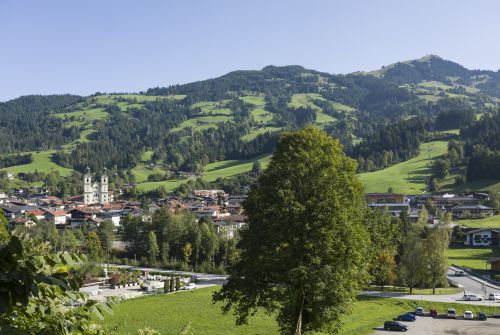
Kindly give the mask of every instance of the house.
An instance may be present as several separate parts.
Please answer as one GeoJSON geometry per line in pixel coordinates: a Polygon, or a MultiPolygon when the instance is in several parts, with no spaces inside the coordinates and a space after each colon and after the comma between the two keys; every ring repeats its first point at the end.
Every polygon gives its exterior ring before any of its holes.
{"type": "Polygon", "coordinates": [[[366,202],[370,204],[371,203],[378,204],[382,203],[386,204],[395,203],[404,203],[408,202],[408,200],[406,196],[400,194],[388,193],[366,193],[365,196],[366,202]]]}
{"type": "Polygon", "coordinates": [[[46,211],[39,209],[35,209],[27,211],[26,212],[27,215],[35,218],[38,220],[44,220],[45,218],[46,211]]]}
{"type": "Polygon", "coordinates": [[[62,225],[66,224],[67,219],[67,215],[65,211],[61,210],[56,210],[54,211],[47,211],[45,214],[45,220],[49,222],[51,222],[57,225],[62,225]]]}
{"type": "Polygon", "coordinates": [[[500,272],[500,257],[495,257],[497,258],[494,258],[486,260],[486,264],[487,263],[491,265],[491,271],[493,271],[500,272]]]}
{"type": "Polygon", "coordinates": [[[464,244],[468,246],[491,246],[500,247],[500,228],[483,228],[474,230],[465,233],[466,237],[464,244]]]}
{"type": "Polygon", "coordinates": [[[392,215],[392,216],[399,217],[402,211],[410,212],[410,204],[408,203],[370,203],[369,202],[368,207],[373,209],[377,208],[382,209],[386,209],[388,213],[392,215]]]}
{"type": "Polygon", "coordinates": [[[199,197],[214,197],[220,194],[224,195],[226,193],[222,190],[210,189],[212,190],[195,190],[193,191],[193,195],[199,197]]]}
{"type": "Polygon", "coordinates": [[[479,219],[491,216],[493,216],[495,212],[494,208],[489,207],[481,205],[456,205],[451,208],[451,212],[454,219],[479,219]]]}
{"type": "Polygon", "coordinates": [[[245,224],[245,217],[240,215],[228,215],[230,216],[225,216],[214,219],[214,224],[217,234],[221,235],[223,234],[229,239],[233,238],[237,230],[241,229],[245,224]]]}
{"type": "Polygon", "coordinates": [[[70,222],[72,226],[77,226],[83,224],[84,222],[93,220],[97,218],[97,213],[99,213],[99,211],[90,208],[84,207],[80,208],[75,208],[69,211],[68,213],[70,216],[70,222]]]}
{"type": "Polygon", "coordinates": [[[10,224],[13,226],[23,226],[28,227],[32,226],[36,224],[37,223],[30,218],[20,217],[19,217],[10,221],[10,224]]]}
{"type": "Polygon", "coordinates": [[[20,217],[24,214],[24,212],[21,208],[21,207],[14,205],[7,204],[5,205],[0,205],[0,210],[3,210],[4,215],[6,219],[11,220],[20,217]]]}
{"type": "Polygon", "coordinates": [[[111,210],[97,214],[97,217],[105,221],[109,221],[112,222],[114,227],[119,227],[122,215],[122,210],[111,210]]]}

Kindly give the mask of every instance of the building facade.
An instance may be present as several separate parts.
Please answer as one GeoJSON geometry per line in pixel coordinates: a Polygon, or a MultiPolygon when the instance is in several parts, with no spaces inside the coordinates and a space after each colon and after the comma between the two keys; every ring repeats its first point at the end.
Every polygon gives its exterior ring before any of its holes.
{"type": "Polygon", "coordinates": [[[90,173],[90,169],[87,167],[87,172],[84,176],[84,193],[83,198],[85,205],[98,204],[105,204],[109,203],[108,176],[107,178],[106,169],[102,175],[101,174],[100,182],[92,182],[92,177],[90,173]]]}

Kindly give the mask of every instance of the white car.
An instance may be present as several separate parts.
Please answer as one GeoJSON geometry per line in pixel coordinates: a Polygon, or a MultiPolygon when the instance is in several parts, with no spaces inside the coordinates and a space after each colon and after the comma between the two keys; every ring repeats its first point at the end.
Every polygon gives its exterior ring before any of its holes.
{"type": "Polygon", "coordinates": [[[470,301],[481,301],[484,299],[480,296],[475,294],[465,294],[464,293],[463,300],[470,301]]]}
{"type": "Polygon", "coordinates": [[[191,290],[196,288],[196,284],[194,283],[189,283],[181,288],[184,290],[191,290]]]}
{"type": "Polygon", "coordinates": [[[500,300],[500,293],[490,293],[489,296],[489,300],[500,300]]]}
{"type": "Polygon", "coordinates": [[[474,315],[473,315],[472,311],[465,311],[464,315],[464,319],[468,319],[470,320],[474,319],[474,315]]]}
{"type": "Polygon", "coordinates": [[[455,271],[455,276],[465,276],[465,272],[462,270],[459,270],[455,271]]]}
{"type": "Polygon", "coordinates": [[[448,309],[447,312],[446,317],[449,318],[456,318],[456,313],[455,309],[448,309]]]}
{"type": "Polygon", "coordinates": [[[417,307],[416,310],[415,314],[418,316],[424,316],[425,312],[423,308],[421,307],[417,307]]]}

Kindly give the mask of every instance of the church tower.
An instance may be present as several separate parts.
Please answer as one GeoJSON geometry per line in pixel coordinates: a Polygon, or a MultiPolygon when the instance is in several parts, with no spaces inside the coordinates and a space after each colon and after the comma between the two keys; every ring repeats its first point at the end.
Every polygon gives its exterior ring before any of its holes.
{"type": "Polygon", "coordinates": [[[92,178],[90,173],[90,169],[88,166],[87,169],[85,176],[84,174],[84,205],[88,205],[93,203],[94,193],[92,185],[92,178]]]}
{"type": "Polygon", "coordinates": [[[109,203],[108,183],[107,170],[108,169],[104,168],[104,172],[101,176],[100,186],[99,193],[99,202],[102,204],[109,203]]]}

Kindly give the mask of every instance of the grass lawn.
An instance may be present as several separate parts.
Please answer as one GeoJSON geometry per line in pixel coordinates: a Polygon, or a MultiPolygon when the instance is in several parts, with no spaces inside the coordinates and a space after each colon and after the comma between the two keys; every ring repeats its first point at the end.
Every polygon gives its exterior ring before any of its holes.
{"type": "MultiPolygon", "coordinates": [[[[135,335],[138,329],[149,327],[159,331],[162,335],[177,334],[187,326],[192,334],[203,335],[247,334],[252,335],[278,335],[278,327],[273,316],[259,311],[255,316],[249,317],[249,325],[241,326],[236,326],[234,316],[222,314],[220,308],[221,304],[212,304],[211,298],[212,292],[217,288],[206,288],[187,292],[183,292],[167,295],[157,295],[124,301],[115,307],[113,315],[105,315],[104,321],[95,320],[105,327],[105,333],[112,335],[135,335]]],[[[346,317],[343,328],[339,334],[344,335],[363,335],[372,333],[374,328],[382,325],[384,321],[389,320],[404,312],[414,311],[416,306],[412,300],[368,297],[360,296],[353,306],[352,313],[346,317]]],[[[466,309],[476,313],[485,307],[452,303],[443,303],[429,302],[416,299],[418,305],[423,307],[426,311],[435,307],[441,314],[448,308],[456,308],[459,314],[466,309]]],[[[487,312],[500,311],[498,307],[487,312]]]]}
{"type": "Polygon", "coordinates": [[[497,216],[494,216],[482,219],[470,220],[459,220],[455,223],[472,228],[490,228],[488,227],[500,228],[500,215],[495,215],[497,216]]]}
{"type": "Polygon", "coordinates": [[[15,174],[21,173],[31,173],[36,171],[48,173],[56,169],[63,176],[69,176],[74,171],[71,169],[65,168],[56,164],[52,160],[52,156],[55,152],[55,150],[46,150],[48,151],[31,152],[33,159],[32,163],[28,164],[13,166],[1,169],[5,171],[11,172],[15,174]]]}
{"type": "Polygon", "coordinates": [[[217,124],[234,120],[232,116],[222,115],[215,115],[213,116],[203,116],[189,119],[182,122],[178,127],[171,129],[171,132],[175,132],[189,127],[192,127],[194,131],[199,131],[204,130],[210,128],[217,127],[217,124]]]}
{"type": "Polygon", "coordinates": [[[250,111],[251,114],[256,122],[265,124],[270,123],[273,119],[273,114],[265,110],[264,108],[259,107],[250,111]]]}
{"type": "Polygon", "coordinates": [[[137,184],[137,189],[141,191],[146,191],[144,192],[155,190],[159,188],[160,186],[164,186],[167,192],[171,192],[175,189],[182,184],[186,183],[189,179],[181,179],[179,180],[171,180],[155,182],[145,182],[137,184]]]}
{"type": "Polygon", "coordinates": [[[256,128],[252,129],[249,133],[241,137],[242,140],[245,141],[249,141],[257,137],[258,135],[263,134],[269,132],[277,132],[281,130],[281,128],[277,127],[263,127],[259,128],[256,128]]]}
{"type": "Polygon", "coordinates": [[[253,159],[247,160],[230,160],[217,162],[209,164],[205,167],[205,171],[203,175],[203,179],[210,182],[215,181],[219,177],[224,178],[240,174],[251,171],[253,164],[256,160],[260,161],[262,168],[266,168],[270,161],[271,155],[265,155],[253,159]]]}
{"type": "Polygon", "coordinates": [[[256,106],[261,106],[265,105],[265,97],[263,96],[243,96],[239,98],[245,102],[245,103],[252,104],[256,106]]]}
{"type": "Polygon", "coordinates": [[[131,170],[135,177],[137,183],[142,183],[147,181],[149,175],[154,174],[165,174],[165,171],[161,168],[157,166],[150,167],[152,166],[141,164],[139,164],[131,170]]]}
{"type": "Polygon", "coordinates": [[[434,142],[425,143],[420,146],[420,154],[416,157],[407,161],[399,163],[385,169],[373,172],[363,173],[358,176],[365,187],[365,192],[369,193],[374,192],[387,192],[389,186],[393,188],[394,192],[406,194],[420,194],[426,190],[426,180],[431,174],[429,166],[433,159],[443,155],[447,150],[447,141],[436,141],[434,142]]]}
{"type": "Polygon", "coordinates": [[[481,191],[500,192],[500,180],[494,179],[483,179],[481,180],[480,180],[469,182],[465,184],[455,188],[456,193],[457,192],[466,191],[466,190],[471,191],[481,191]]]}
{"type": "Polygon", "coordinates": [[[463,266],[471,269],[482,270],[486,270],[486,265],[485,260],[491,258],[496,257],[500,257],[500,249],[496,248],[486,247],[477,247],[473,248],[450,248],[447,253],[448,259],[448,264],[453,264],[463,266]]]}
{"type": "Polygon", "coordinates": [[[78,111],[63,113],[54,114],[53,116],[64,120],[67,116],[68,122],[64,123],[66,127],[77,126],[97,120],[102,120],[108,118],[108,113],[104,112],[104,108],[93,108],[89,109],[85,109],[78,111]],[[73,116],[74,117],[83,118],[83,121],[69,121],[69,118],[73,116]]]}
{"type": "Polygon", "coordinates": [[[146,151],[141,154],[141,161],[143,162],[147,162],[151,161],[152,157],[154,152],[151,150],[147,151],[146,151]]]}
{"type": "Polygon", "coordinates": [[[445,84],[441,82],[435,81],[428,81],[417,84],[419,87],[428,88],[442,89],[443,90],[451,89],[454,87],[445,84]]]}
{"type": "MultiPolygon", "coordinates": [[[[445,295],[459,293],[464,291],[460,288],[449,287],[447,288],[436,288],[436,295],[445,295]]],[[[409,287],[403,287],[387,286],[383,288],[383,292],[391,292],[398,293],[409,294],[409,287]]],[[[414,288],[412,294],[417,295],[432,295],[432,288],[414,288]]],[[[371,285],[364,290],[377,291],[381,291],[381,287],[376,285],[371,285]]]]}

